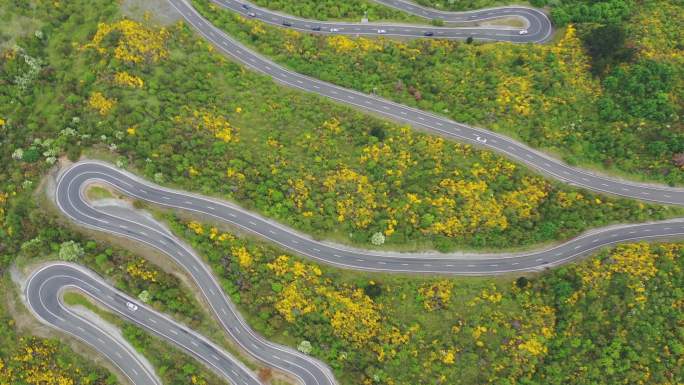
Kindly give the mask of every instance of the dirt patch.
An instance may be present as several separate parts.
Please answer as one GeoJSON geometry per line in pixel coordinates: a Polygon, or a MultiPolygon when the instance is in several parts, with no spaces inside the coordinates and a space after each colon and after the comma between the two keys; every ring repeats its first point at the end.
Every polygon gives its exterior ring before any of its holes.
{"type": "Polygon", "coordinates": [[[135,20],[141,21],[145,21],[146,18],[156,24],[161,25],[169,25],[181,19],[181,16],[168,0],[123,0],[121,3],[121,10],[123,15],[135,20]]]}

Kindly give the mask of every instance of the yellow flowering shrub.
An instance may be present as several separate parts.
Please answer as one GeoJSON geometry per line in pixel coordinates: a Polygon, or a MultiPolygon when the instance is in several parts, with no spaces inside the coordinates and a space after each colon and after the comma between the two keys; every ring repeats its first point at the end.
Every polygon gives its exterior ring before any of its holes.
{"type": "MultiPolygon", "coordinates": [[[[596,290],[604,290],[606,285],[610,282],[613,275],[622,274],[628,278],[628,286],[635,294],[635,302],[640,303],[646,302],[645,283],[656,275],[657,271],[655,263],[659,257],[658,250],[653,250],[650,244],[643,242],[638,243],[618,245],[606,259],[594,259],[589,263],[581,265],[578,269],[585,290],[576,291],[567,301],[574,304],[590,287],[596,290]]],[[[666,255],[672,255],[682,247],[678,245],[674,246],[660,246],[659,248],[666,247],[666,255]]],[[[628,306],[635,306],[635,303],[629,303],[628,306]]]]}
{"type": "Polygon", "coordinates": [[[91,94],[88,100],[88,105],[99,113],[100,115],[105,116],[113,109],[116,104],[116,99],[109,99],[104,96],[101,92],[95,92],[91,94]]]}
{"type": "Polygon", "coordinates": [[[145,281],[152,282],[156,282],[158,277],[158,271],[147,269],[147,260],[139,258],[127,264],[126,270],[132,277],[139,278],[145,281]]]}
{"type": "Polygon", "coordinates": [[[124,71],[121,72],[117,72],[114,76],[114,80],[116,84],[128,87],[135,88],[142,88],[145,82],[141,78],[124,71]]]}
{"type": "Polygon", "coordinates": [[[19,350],[12,356],[7,363],[0,357],[0,384],[5,385],[21,384],[34,385],[75,385],[74,379],[83,375],[79,367],[74,367],[70,364],[57,363],[60,358],[57,351],[57,342],[53,342],[34,338],[27,339],[21,338],[19,350]]]}
{"type": "Polygon", "coordinates": [[[423,300],[423,306],[426,310],[431,311],[439,309],[447,308],[451,299],[451,293],[453,286],[453,282],[450,280],[440,280],[420,287],[418,291],[423,300]]]}
{"type": "Polygon", "coordinates": [[[165,42],[170,33],[164,28],[158,29],[150,29],[135,21],[127,19],[124,19],[110,24],[104,23],[100,23],[97,30],[90,43],[86,44],[84,48],[93,48],[103,55],[113,53],[114,57],[122,61],[133,63],[141,63],[146,61],[155,62],[168,56],[168,52],[165,46],[165,42]],[[105,43],[107,38],[113,33],[118,33],[119,35],[117,40],[114,44],[113,50],[105,43]]]}
{"type": "Polygon", "coordinates": [[[201,223],[200,223],[196,221],[192,221],[188,223],[187,227],[193,231],[196,233],[194,234],[200,235],[204,234],[204,229],[201,223]]]}
{"type": "Polygon", "coordinates": [[[229,121],[225,117],[207,109],[201,109],[197,110],[193,110],[189,115],[184,117],[178,116],[174,119],[177,123],[188,124],[199,131],[207,131],[213,134],[215,138],[219,139],[226,143],[238,141],[238,128],[232,126],[229,121]]]}
{"type": "Polygon", "coordinates": [[[522,187],[515,191],[506,194],[502,197],[504,205],[516,211],[518,216],[521,218],[527,218],[531,217],[535,208],[539,206],[542,201],[548,196],[547,190],[548,188],[548,184],[540,178],[526,177],[522,179],[522,187]]]}
{"type": "Polygon", "coordinates": [[[240,247],[232,247],[232,253],[237,259],[239,265],[243,268],[249,268],[252,264],[253,258],[244,246],[240,247]]]}

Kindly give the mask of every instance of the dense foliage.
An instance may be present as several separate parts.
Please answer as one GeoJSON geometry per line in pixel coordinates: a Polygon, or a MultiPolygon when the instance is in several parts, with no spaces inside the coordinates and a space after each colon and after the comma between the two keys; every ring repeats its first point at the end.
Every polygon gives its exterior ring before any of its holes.
{"type": "Polygon", "coordinates": [[[252,325],[270,339],[275,339],[315,355],[332,365],[343,384],[592,384],[675,384],[684,374],[682,368],[684,307],[684,248],[682,244],[629,244],[603,251],[586,261],[533,278],[504,279],[427,278],[345,272],[301,260],[271,246],[247,240],[197,222],[186,223],[173,219],[173,227],[208,259],[226,291],[248,316],[252,325]]]}
{"type": "Polygon", "coordinates": [[[544,45],[490,44],[468,44],[464,42],[419,39],[407,42],[391,40],[312,35],[271,27],[210,6],[209,0],[194,0],[194,4],[215,23],[258,50],[299,72],[368,93],[376,93],[399,102],[446,115],[458,121],[475,124],[516,137],[532,145],[563,156],[566,161],[601,167],[612,171],[674,183],[684,183],[683,161],[684,145],[681,116],[684,103],[684,31],[680,27],[684,21],[684,9],[678,1],[646,1],[619,26],[611,24],[584,23],[561,30],[558,42],[544,45]]]}

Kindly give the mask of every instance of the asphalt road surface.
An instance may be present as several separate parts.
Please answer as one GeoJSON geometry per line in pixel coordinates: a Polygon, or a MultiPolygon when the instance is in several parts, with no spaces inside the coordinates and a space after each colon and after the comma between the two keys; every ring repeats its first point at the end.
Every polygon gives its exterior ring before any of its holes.
{"type": "Polygon", "coordinates": [[[381,35],[412,38],[423,37],[431,37],[443,39],[466,39],[471,36],[474,40],[503,41],[522,43],[542,43],[548,41],[553,32],[553,27],[548,17],[540,10],[523,6],[491,8],[467,12],[443,12],[422,7],[409,2],[394,0],[377,0],[375,1],[421,17],[446,22],[479,22],[503,18],[517,18],[525,25],[521,28],[506,26],[470,27],[439,27],[431,25],[416,25],[396,23],[360,23],[333,21],[319,21],[300,18],[256,6],[246,1],[232,0],[211,0],[217,5],[248,18],[253,18],[266,23],[309,33],[356,35],[381,35]],[[521,34],[521,30],[526,30],[527,34],[521,34]]]}

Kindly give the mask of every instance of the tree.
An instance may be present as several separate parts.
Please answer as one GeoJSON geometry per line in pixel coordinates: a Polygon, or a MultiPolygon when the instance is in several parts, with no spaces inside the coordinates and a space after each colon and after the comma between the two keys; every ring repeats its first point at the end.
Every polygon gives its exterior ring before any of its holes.
{"type": "Polygon", "coordinates": [[[76,261],[84,255],[84,250],[80,244],[74,241],[66,241],[61,244],[59,249],[58,254],[59,259],[66,261],[76,261]]]}
{"type": "Polygon", "coordinates": [[[305,340],[303,340],[298,344],[297,349],[301,352],[305,354],[310,354],[312,350],[312,345],[309,341],[305,340]]]}
{"type": "Polygon", "coordinates": [[[379,246],[384,244],[385,242],[385,237],[381,232],[377,232],[373,234],[371,238],[371,243],[374,245],[379,246]]]}
{"type": "Polygon", "coordinates": [[[145,290],[142,290],[138,295],[138,299],[143,302],[147,304],[150,300],[150,295],[149,291],[145,290]]]}

